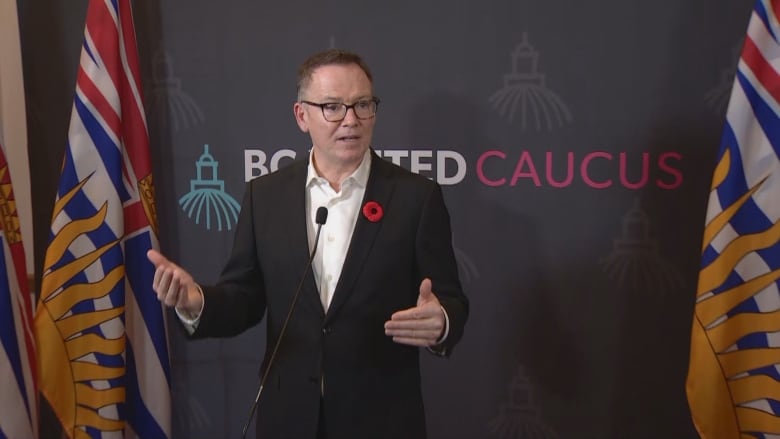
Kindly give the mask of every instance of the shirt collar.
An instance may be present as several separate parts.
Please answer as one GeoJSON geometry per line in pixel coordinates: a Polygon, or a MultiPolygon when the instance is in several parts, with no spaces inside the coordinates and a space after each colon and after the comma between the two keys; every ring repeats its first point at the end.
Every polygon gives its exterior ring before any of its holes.
{"type": "MultiPolygon", "coordinates": [[[[371,155],[371,150],[369,147],[366,151],[359,166],[351,175],[346,178],[342,184],[349,182],[351,180],[356,184],[364,188],[366,187],[370,171],[371,155]]],[[[313,164],[313,147],[309,153],[309,160],[307,170],[306,187],[310,187],[315,182],[319,181],[320,179],[324,180],[317,172],[313,164]]]]}

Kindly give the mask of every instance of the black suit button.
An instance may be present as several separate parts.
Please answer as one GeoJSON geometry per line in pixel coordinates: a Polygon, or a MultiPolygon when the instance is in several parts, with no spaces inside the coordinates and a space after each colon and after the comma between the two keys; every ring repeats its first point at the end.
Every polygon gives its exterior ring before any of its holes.
{"type": "Polygon", "coordinates": [[[332,328],[328,326],[324,327],[322,329],[323,334],[325,334],[326,335],[331,333],[332,332],[332,328]]]}

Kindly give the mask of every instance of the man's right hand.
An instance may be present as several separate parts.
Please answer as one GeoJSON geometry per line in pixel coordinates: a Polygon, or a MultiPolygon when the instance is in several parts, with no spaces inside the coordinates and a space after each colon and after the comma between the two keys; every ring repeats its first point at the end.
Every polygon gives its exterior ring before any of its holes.
{"type": "Polygon", "coordinates": [[[153,289],[157,295],[158,300],[169,307],[175,306],[178,311],[190,316],[198,316],[202,309],[203,303],[203,296],[191,275],[186,271],[166,258],[156,250],[149,250],[146,257],[153,263],[156,269],[153,281],[153,289]]]}

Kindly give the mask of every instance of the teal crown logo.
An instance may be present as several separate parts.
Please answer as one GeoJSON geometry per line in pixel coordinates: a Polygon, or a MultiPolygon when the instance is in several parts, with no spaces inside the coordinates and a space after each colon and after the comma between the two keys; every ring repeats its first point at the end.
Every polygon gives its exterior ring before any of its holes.
{"type": "Polygon", "coordinates": [[[199,225],[203,221],[208,230],[212,230],[212,224],[215,223],[217,230],[221,231],[226,227],[229,231],[237,222],[240,205],[233,197],[224,191],[224,181],[218,178],[218,163],[209,152],[209,145],[204,143],[204,152],[196,162],[197,178],[190,181],[190,191],[179,199],[179,203],[185,213],[199,225]]]}

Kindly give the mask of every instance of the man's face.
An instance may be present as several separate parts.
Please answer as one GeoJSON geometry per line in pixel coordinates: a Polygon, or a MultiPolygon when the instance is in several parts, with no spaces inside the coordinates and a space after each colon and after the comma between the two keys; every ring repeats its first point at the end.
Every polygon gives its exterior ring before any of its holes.
{"type": "MultiPolygon", "coordinates": [[[[293,106],[296,120],[301,130],[310,134],[314,150],[314,155],[317,167],[338,170],[348,169],[359,165],[365,152],[370,146],[376,117],[365,119],[358,119],[353,109],[348,110],[344,119],[337,122],[326,121],[320,107],[298,102],[293,106]]],[[[304,100],[316,103],[343,103],[349,105],[361,100],[367,100],[373,97],[371,83],[361,68],[353,64],[347,65],[328,65],[319,67],[312,73],[310,82],[302,94],[304,100]]]]}

